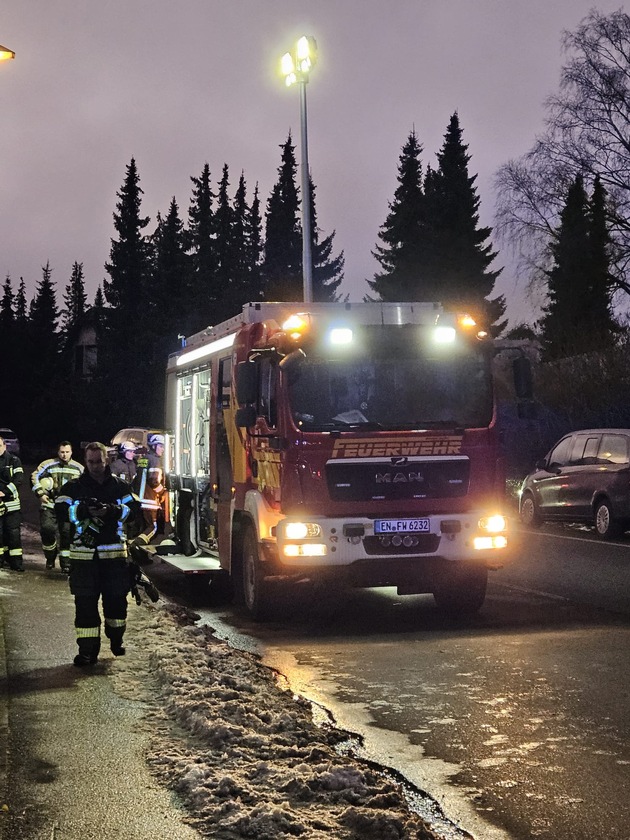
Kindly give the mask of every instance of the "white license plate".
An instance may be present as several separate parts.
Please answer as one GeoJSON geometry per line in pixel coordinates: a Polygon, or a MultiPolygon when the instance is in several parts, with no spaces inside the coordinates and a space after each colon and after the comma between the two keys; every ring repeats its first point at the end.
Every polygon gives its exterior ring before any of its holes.
{"type": "Polygon", "coordinates": [[[426,533],[430,531],[430,521],[427,517],[422,519],[401,519],[375,520],[374,527],[375,534],[404,533],[426,533]]]}

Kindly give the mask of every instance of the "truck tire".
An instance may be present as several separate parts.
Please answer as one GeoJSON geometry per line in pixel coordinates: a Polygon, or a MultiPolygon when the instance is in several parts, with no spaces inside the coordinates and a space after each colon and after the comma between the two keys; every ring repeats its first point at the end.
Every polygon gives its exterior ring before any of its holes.
{"type": "Polygon", "coordinates": [[[487,587],[488,571],[485,567],[461,564],[453,564],[451,568],[444,569],[440,580],[433,590],[434,598],[439,608],[446,613],[453,616],[466,615],[471,615],[479,611],[485,600],[487,587]]]}
{"type": "Polygon", "coordinates": [[[243,535],[242,551],[237,593],[237,597],[242,606],[246,609],[252,619],[256,621],[262,621],[269,617],[271,608],[270,587],[269,583],[265,581],[264,572],[260,559],[257,538],[253,527],[247,526],[243,535]]]}

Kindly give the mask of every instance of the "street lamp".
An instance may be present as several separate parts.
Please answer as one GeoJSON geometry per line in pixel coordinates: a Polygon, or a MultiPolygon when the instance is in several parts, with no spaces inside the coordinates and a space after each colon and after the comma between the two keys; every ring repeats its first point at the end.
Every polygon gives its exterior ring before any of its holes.
{"type": "Polygon", "coordinates": [[[0,46],[0,60],[6,60],[15,58],[15,52],[1,45],[0,46]]]}
{"type": "Polygon", "coordinates": [[[312,259],[311,202],[309,177],[306,88],[310,72],[316,64],[317,48],[315,39],[311,36],[302,36],[297,42],[294,51],[285,53],[280,62],[286,85],[299,84],[300,88],[301,148],[302,229],[303,295],[305,303],[313,301],[312,259]]]}

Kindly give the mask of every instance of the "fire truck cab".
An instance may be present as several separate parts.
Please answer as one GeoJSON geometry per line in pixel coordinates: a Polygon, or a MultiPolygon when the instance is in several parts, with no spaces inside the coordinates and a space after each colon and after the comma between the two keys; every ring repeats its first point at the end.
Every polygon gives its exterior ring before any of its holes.
{"type": "Polygon", "coordinates": [[[183,348],[168,359],[166,399],[166,469],[172,522],[181,554],[164,559],[189,572],[228,576],[237,597],[255,618],[263,618],[274,603],[274,589],[281,581],[314,580],[333,586],[395,586],[399,594],[432,593],[440,607],[451,612],[475,612],[485,599],[488,570],[501,567],[511,555],[512,540],[503,508],[504,476],[493,396],[491,340],[469,319],[447,312],[437,303],[261,303],[247,304],[237,316],[188,338],[183,348]]]}

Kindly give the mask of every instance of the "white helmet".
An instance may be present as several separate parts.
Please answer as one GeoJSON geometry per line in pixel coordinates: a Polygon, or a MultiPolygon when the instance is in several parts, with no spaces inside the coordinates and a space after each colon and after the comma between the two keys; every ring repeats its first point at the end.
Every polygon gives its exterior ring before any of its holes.
{"type": "Polygon", "coordinates": [[[164,445],[165,441],[164,435],[160,434],[151,434],[148,438],[148,444],[151,448],[155,448],[158,445],[164,445]]]}
{"type": "Polygon", "coordinates": [[[45,477],[40,480],[39,485],[46,495],[47,494],[54,489],[54,483],[52,477],[45,477]]]}

